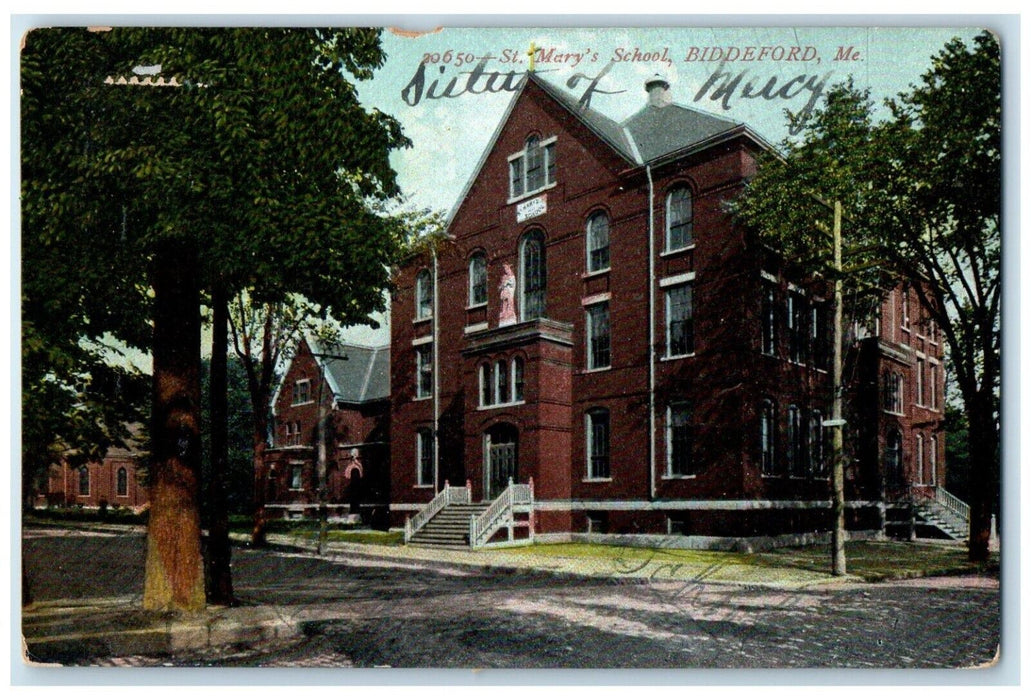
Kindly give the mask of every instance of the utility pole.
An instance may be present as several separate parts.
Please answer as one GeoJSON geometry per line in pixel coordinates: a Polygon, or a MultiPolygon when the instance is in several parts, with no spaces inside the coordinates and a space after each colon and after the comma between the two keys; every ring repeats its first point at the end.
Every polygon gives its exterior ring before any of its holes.
{"type": "Polygon", "coordinates": [[[842,414],[842,339],[843,334],[842,291],[842,254],[841,229],[842,207],[841,202],[836,200],[834,204],[833,233],[834,282],[833,287],[834,300],[833,357],[832,377],[833,385],[832,412],[832,446],[833,462],[831,476],[833,523],[832,536],[832,545],[833,575],[842,576],[846,574],[845,537],[844,472],[843,465],[843,432],[844,420],[842,414]]]}
{"type": "MultiPolygon", "coordinates": [[[[319,369],[318,411],[317,426],[317,458],[316,462],[319,529],[317,548],[317,554],[324,554],[327,539],[328,519],[328,498],[326,425],[329,415],[323,396],[323,389],[325,382],[326,365],[323,361],[342,360],[348,360],[348,356],[311,352],[315,356],[319,369]]],[[[331,401],[335,401],[335,397],[331,397],[331,401]]]]}

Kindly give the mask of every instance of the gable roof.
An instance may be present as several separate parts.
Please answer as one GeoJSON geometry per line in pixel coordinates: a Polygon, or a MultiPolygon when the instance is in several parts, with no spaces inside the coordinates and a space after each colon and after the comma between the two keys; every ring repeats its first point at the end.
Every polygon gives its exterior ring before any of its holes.
{"type": "Polygon", "coordinates": [[[371,347],[345,343],[320,346],[316,341],[309,339],[309,344],[316,360],[320,365],[336,403],[361,404],[388,399],[390,395],[390,369],[389,346],[371,347]],[[320,357],[320,355],[333,355],[338,357],[320,357]]]}
{"type": "Polygon", "coordinates": [[[730,120],[675,103],[660,107],[647,104],[640,110],[620,123],[589,107],[585,107],[572,95],[547,82],[534,73],[527,72],[514,93],[479,160],[447,217],[448,227],[461,207],[495,145],[516,104],[528,85],[532,82],[630,164],[641,166],[694,146],[699,146],[721,135],[741,133],[750,137],[763,148],[773,148],[743,123],[730,120]]]}

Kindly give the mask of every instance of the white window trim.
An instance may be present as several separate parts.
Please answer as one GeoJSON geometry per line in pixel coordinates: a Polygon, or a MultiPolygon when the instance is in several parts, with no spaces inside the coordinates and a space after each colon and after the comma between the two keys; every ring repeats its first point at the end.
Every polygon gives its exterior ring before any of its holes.
{"type": "MultiPolygon", "coordinates": [[[[688,353],[676,354],[669,354],[671,345],[670,340],[670,313],[669,290],[676,287],[693,283],[694,273],[690,272],[683,275],[679,275],[665,279],[678,280],[664,286],[665,292],[663,296],[665,319],[664,327],[665,341],[664,353],[660,361],[676,360],[695,356],[695,349],[688,353]],[[690,274],[690,279],[686,278],[690,274]]],[[[694,315],[694,305],[693,288],[692,291],[692,322],[694,315]]],[[[664,287],[663,286],[660,280],[660,287],[664,287]]]]}
{"type": "Polygon", "coordinates": [[[433,290],[430,300],[430,310],[424,315],[420,315],[421,301],[422,294],[421,289],[420,280],[425,279],[429,279],[432,285],[432,274],[426,267],[416,275],[415,292],[415,317],[412,323],[417,323],[433,319],[433,298],[436,293],[436,289],[433,290]]]}
{"type": "Polygon", "coordinates": [[[584,247],[585,255],[585,275],[602,274],[611,271],[611,221],[606,212],[598,210],[592,213],[587,219],[585,226],[584,237],[585,243],[584,247]],[[590,246],[591,242],[591,222],[598,215],[603,216],[606,220],[609,230],[609,244],[605,247],[609,248],[610,257],[609,264],[602,268],[595,270],[591,270],[591,250],[590,246]]]}
{"type": "Polygon", "coordinates": [[[923,436],[920,432],[915,435],[915,455],[917,480],[916,483],[920,485],[926,485],[927,483],[924,478],[924,441],[923,436]]]}
{"type": "Polygon", "coordinates": [[[434,484],[422,482],[423,442],[423,436],[429,432],[429,440],[430,458],[432,461],[432,432],[426,428],[416,429],[416,443],[415,482],[414,486],[417,488],[432,488],[434,484]]]}
{"type": "Polygon", "coordinates": [[[693,271],[683,273],[659,279],[659,288],[666,288],[695,281],[696,273],[693,271]]]}
{"type": "MultiPolygon", "coordinates": [[[[480,331],[488,329],[488,323],[485,321],[474,324],[468,325],[464,327],[464,334],[468,335],[469,334],[480,331]]],[[[432,342],[432,336],[431,339],[432,342]]]]}
{"type": "Polygon", "coordinates": [[[484,275],[486,292],[489,297],[489,279],[487,273],[487,261],[486,256],[483,252],[478,252],[469,257],[468,268],[468,292],[467,299],[468,305],[465,309],[470,310],[482,307],[487,305],[487,300],[480,302],[474,302],[473,295],[474,290],[472,268],[474,260],[482,258],[484,266],[484,275]]]}
{"type": "Polygon", "coordinates": [[[603,305],[608,305],[608,294],[598,296],[605,296],[606,299],[597,301],[589,305],[584,306],[586,344],[585,349],[586,363],[585,372],[595,372],[608,370],[612,368],[611,327],[611,316],[610,314],[609,352],[609,364],[592,367],[592,343],[593,337],[590,312],[591,307],[603,305]]]}
{"type": "Polygon", "coordinates": [[[299,379],[294,381],[292,401],[291,406],[301,406],[310,404],[315,402],[311,395],[311,380],[307,378],[299,379]],[[308,398],[304,401],[296,401],[296,397],[298,393],[297,388],[303,384],[308,385],[308,398]]]}
{"type": "MultiPolygon", "coordinates": [[[[511,169],[506,170],[507,184],[509,191],[509,195],[506,204],[512,204],[540,193],[553,188],[557,186],[557,181],[552,183],[547,183],[547,173],[549,164],[546,159],[547,157],[545,150],[544,175],[545,185],[538,189],[532,191],[528,190],[517,196],[513,196],[511,184],[511,169]]],[[[525,140],[522,150],[512,154],[507,157],[507,161],[510,165],[513,160],[525,157],[526,153],[525,140]]],[[[543,150],[550,144],[557,142],[557,135],[545,139],[541,139],[538,146],[543,150]]],[[[526,182],[525,159],[523,162],[521,178],[525,187],[526,182]]]]}
{"type": "Polygon", "coordinates": [[[303,472],[304,462],[289,462],[290,471],[289,475],[290,481],[288,490],[293,492],[304,491],[304,483],[303,472]],[[295,469],[300,469],[299,474],[300,476],[299,481],[300,485],[295,487],[293,477],[295,469]]]}
{"type": "Polygon", "coordinates": [[[930,485],[937,485],[937,461],[938,439],[936,435],[931,435],[929,439],[930,448],[929,453],[930,470],[931,478],[930,485]]]}
{"type": "Polygon", "coordinates": [[[694,210],[695,198],[691,188],[685,184],[681,183],[672,187],[667,193],[665,199],[664,212],[663,248],[660,255],[671,255],[683,253],[694,248],[696,244],[694,237],[694,210]],[[671,196],[674,192],[683,189],[688,192],[691,205],[691,222],[692,224],[691,243],[681,247],[675,248],[670,248],[670,218],[669,213],[671,196]]]}
{"type": "Polygon", "coordinates": [[[429,335],[413,339],[411,342],[412,346],[417,346],[429,344],[433,343],[433,336],[429,335]]]}
{"type": "MultiPolygon", "coordinates": [[[[672,443],[673,437],[672,414],[672,410],[674,406],[691,406],[686,402],[675,402],[666,407],[665,443],[666,450],[664,471],[660,478],[664,480],[670,480],[691,479],[696,478],[697,474],[689,474],[679,475],[672,472],[672,461],[673,454],[672,443]]],[[[693,459],[689,466],[694,466],[693,459]]]]}
{"type": "MultiPolygon", "coordinates": [[[[424,400],[433,398],[433,392],[432,385],[428,392],[422,393],[421,379],[422,375],[422,365],[420,361],[421,352],[418,352],[424,347],[431,346],[432,336],[429,341],[425,341],[418,343],[417,351],[415,354],[415,390],[413,400],[424,400]]],[[[431,377],[432,382],[433,362],[433,357],[430,353],[429,361],[431,377]]],[[[432,346],[429,352],[433,353],[432,346]]]]}
{"type": "Polygon", "coordinates": [[[586,476],[582,480],[584,483],[611,482],[612,478],[611,474],[612,466],[611,437],[611,412],[607,409],[597,408],[587,410],[584,415],[585,425],[585,455],[586,461],[585,468],[586,476]],[[593,457],[593,413],[603,413],[608,417],[609,443],[609,455],[608,453],[610,475],[607,477],[591,476],[593,457]]]}
{"type": "Polygon", "coordinates": [[[597,294],[582,298],[581,305],[585,307],[601,303],[610,301],[611,297],[611,292],[605,292],[597,294]]]}

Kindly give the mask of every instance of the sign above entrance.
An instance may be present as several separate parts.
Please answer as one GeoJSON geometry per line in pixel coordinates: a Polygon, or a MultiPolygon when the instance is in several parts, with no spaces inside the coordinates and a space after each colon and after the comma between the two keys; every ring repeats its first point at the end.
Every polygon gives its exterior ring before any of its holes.
{"type": "Polygon", "coordinates": [[[521,223],[527,220],[544,214],[547,210],[546,195],[539,196],[519,203],[516,207],[516,217],[517,223],[521,223]]]}

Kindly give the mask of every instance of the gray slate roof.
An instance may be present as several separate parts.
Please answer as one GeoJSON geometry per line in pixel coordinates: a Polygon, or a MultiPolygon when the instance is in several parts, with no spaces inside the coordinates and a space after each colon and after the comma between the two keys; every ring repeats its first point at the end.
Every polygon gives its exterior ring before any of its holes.
{"type": "Polygon", "coordinates": [[[390,369],[389,346],[371,347],[348,344],[341,344],[318,347],[311,341],[312,352],[348,357],[347,360],[328,358],[317,358],[323,365],[328,385],[333,392],[337,403],[359,404],[388,399],[390,395],[390,369]]]}
{"type": "Polygon", "coordinates": [[[743,124],[673,103],[664,107],[647,105],[622,123],[618,123],[593,109],[581,107],[577,99],[533,74],[528,74],[532,80],[579,119],[627,160],[634,163],[647,163],[667,155],[684,149],[743,124]]]}

